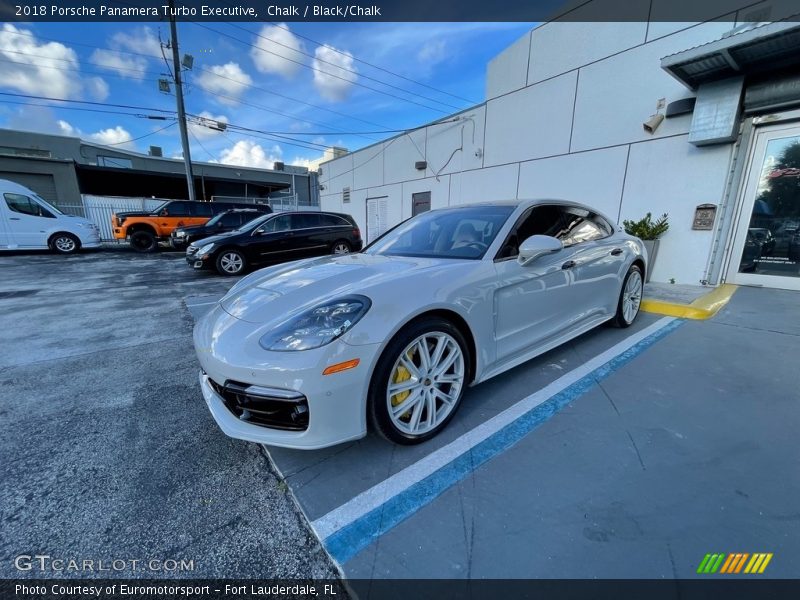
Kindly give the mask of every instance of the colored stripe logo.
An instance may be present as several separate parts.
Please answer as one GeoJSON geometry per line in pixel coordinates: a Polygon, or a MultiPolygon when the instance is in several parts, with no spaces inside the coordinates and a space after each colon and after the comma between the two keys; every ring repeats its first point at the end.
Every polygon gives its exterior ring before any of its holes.
{"type": "Polygon", "coordinates": [[[718,553],[712,554],[710,553],[705,555],[697,569],[697,574],[713,574],[717,573],[724,574],[762,574],[773,557],[773,553],[718,553]]]}

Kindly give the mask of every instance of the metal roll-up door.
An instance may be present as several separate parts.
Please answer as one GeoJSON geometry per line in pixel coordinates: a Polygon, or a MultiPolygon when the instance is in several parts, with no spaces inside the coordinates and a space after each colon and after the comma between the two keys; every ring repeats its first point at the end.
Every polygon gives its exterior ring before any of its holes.
{"type": "Polygon", "coordinates": [[[766,112],[800,107],[800,74],[754,83],[748,86],[745,92],[744,109],[746,113],[766,112]]]}
{"type": "Polygon", "coordinates": [[[24,186],[30,189],[47,201],[57,206],[58,200],[54,178],[52,175],[44,174],[35,174],[11,172],[0,171],[0,179],[6,179],[24,186]]]}

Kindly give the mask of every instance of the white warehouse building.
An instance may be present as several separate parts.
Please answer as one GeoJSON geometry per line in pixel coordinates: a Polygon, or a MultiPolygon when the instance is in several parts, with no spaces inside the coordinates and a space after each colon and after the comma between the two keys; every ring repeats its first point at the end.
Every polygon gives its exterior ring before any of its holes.
{"type": "Polygon", "coordinates": [[[533,29],[488,64],[485,103],[322,164],[319,180],[321,209],[352,213],[368,240],[420,211],[480,201],[519,198],[551,198],[572,200],[592,206],[619,222],[668,212],[670,229],[663,237],[651,273],[653,281],[711,285],[728,282],[800,289],[800,164],[789,164],[800,155],[800,23],[780,20],[777,9],[766,3],[704,23],[672,23],[644,20],[636,22],[573,22],[547,22],[533,29]]]}

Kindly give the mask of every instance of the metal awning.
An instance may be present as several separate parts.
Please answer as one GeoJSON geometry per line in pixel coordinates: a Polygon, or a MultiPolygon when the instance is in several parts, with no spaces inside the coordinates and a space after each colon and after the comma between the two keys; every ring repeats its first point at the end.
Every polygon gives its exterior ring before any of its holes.
{"type": "Polygon", "coordinates": [[[662,58],[661,67],[692,90],[697,89],[699,85],[739,75],[745,75],[800,66],[800,22],[776,22],[750,26],[734,32],[721,39],[662,58]]]}

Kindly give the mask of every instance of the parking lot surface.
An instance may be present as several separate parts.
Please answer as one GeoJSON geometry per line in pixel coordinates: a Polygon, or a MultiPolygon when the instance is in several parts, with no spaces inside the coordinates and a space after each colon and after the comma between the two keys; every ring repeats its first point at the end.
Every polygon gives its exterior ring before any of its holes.
{"type": "Polygon", "coordinates": [[[433,441],[412,448],[392,445],[373,434],[356,442],[313,452],[267,448],[226,438],[211,420],[197,385],[197,365],[191,345],[191,326],[235,281],[190,271],[179,254],[140,255],[104,252],[66,258],[47,255],[3,256],[0,323],[5,350],[0,356],[3,423],[0,510],[3,526],[0,577],[14,577],[13,556],[43,552],[58,557],[195,559],[195,571],[167,575],[211,577],[330,577],[337,571],[318,539],[350,578],[691,578],[708,552],[774,552],[766,577],[794,577],[800,552],[800,457],[796,450],[800,380],[800,310],[796,293],[743,287],[711,321],[686,321],[642,313],[631,329],[600,328],[469,391],[452,424],[433,441]],[[293,492],[307,518],[297,512],[289,493],[293,492]]]}
{"type": "Polygon", "coordinates": [[[197,366],[191,342],[192,320],[183,300],[187,296],[224,293],[234,280],[191,272],[180,253],[140,255],[123,250],[85,253],[70,257],[31,253],[0,256],[0,327],[3,350],[0,354],[0,414],[4,431],[0,441],[0,577],[41,576],[200,577],[337,577],[337,573],[260,446],[233,441],[217,430],[197,386],[197,366]],[[108,572],[18,572],[13,565],[15,556],[36,554],[65,559],[154,561],[155,570],[108,572]],[[193,562],[192,568],[166,570],[168,560],[193,562]]]}

